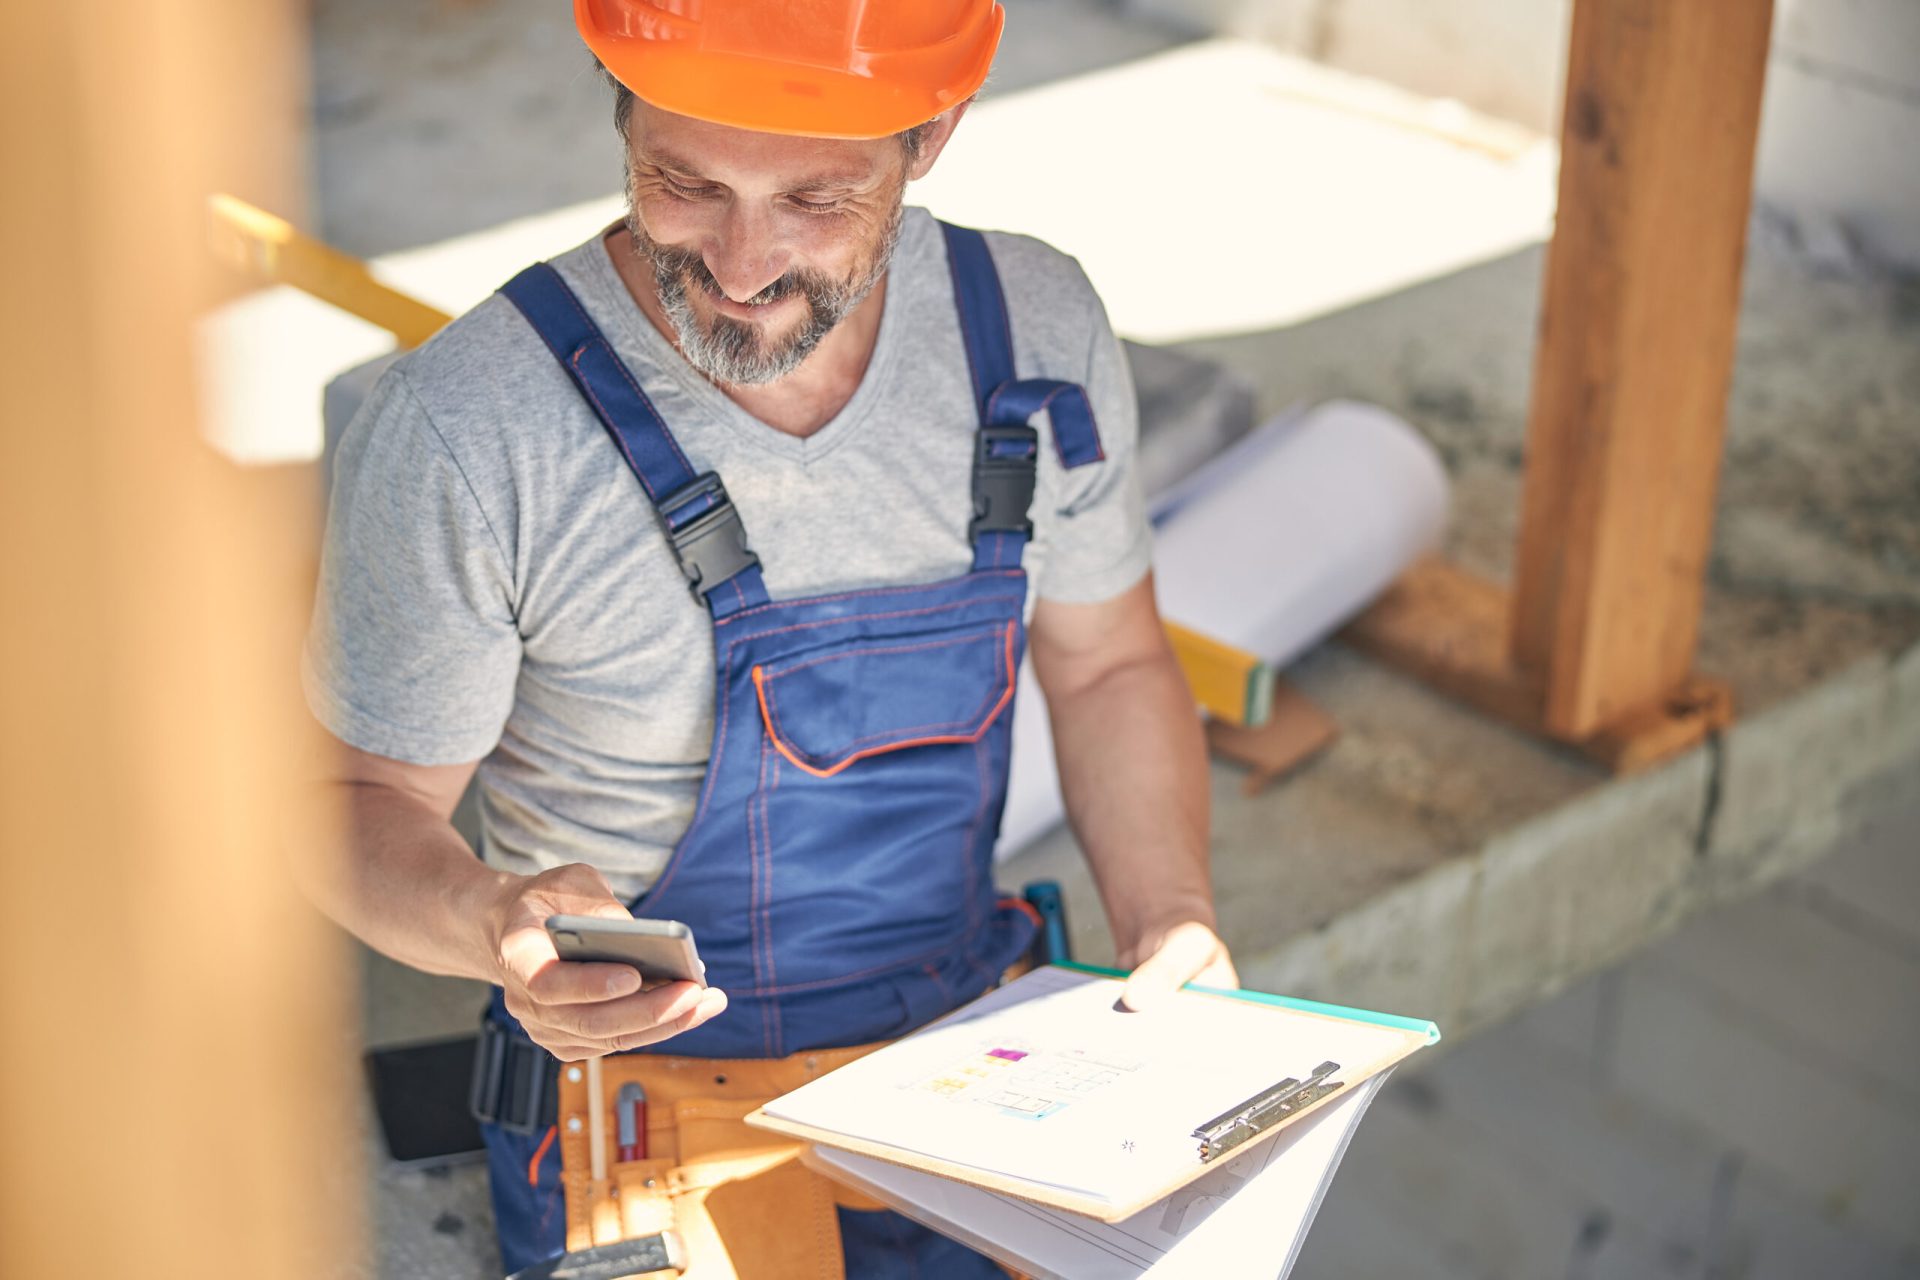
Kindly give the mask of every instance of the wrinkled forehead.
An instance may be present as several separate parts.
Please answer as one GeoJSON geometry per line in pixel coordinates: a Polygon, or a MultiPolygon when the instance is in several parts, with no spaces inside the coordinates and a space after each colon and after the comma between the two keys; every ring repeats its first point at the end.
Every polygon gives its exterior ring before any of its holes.
{"type": "Polygon", "coordinates": [[[671,113],[640,100],[634,104],[630,133],[630,151],[635,162],[735,187],[781,189],[868,186],[894,177],[903,164],[902,150],[896,138],[855,140],[766,133],[717,124],[671,113]]]}

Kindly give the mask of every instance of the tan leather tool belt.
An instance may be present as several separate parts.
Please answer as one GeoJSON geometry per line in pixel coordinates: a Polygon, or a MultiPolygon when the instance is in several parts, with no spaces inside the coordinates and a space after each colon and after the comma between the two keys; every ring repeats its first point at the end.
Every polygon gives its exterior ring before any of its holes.
{"type": "Polygon", "coordinates": [[[836,1206],[875,1210],[884,1206],[806,1169],[797,1158],[804,1144],[750,1127],[742,1119],[761,1105],[881,1046],[875,1044],[797,1054],[784,1059],[736,1060],[633,1054],[602,1058],[600,1099],[591,1099],[587,1063],[568,1063],[560,1069],[558,1125],[569,1251],[670,1232],[678,1234],[688,1280],[845,1280],[836,1206]],[[615,1106],[623,1084],[638,1083],[646,1098],[644,1156],[621,1160],[615,1106]],[[592,1177],[592,1108],[599,1105],[605,1139],[605,1178],[592,1177]]]}

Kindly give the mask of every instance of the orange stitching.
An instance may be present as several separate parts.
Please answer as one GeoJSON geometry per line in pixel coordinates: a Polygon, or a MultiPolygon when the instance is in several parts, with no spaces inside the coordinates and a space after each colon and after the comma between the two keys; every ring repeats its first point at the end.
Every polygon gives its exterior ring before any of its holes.
{"type": "MultiPolygon", "coordinates": [[[[986,733],[993,721],[1012,698],[1014,680],[1010,674],[1005,690],[980,729],[969,735],[946,735],[908,740],[855,753],[829,769],[823,770],[813,767],[797,757],[775,730],[767,702],[764,669],[757,664],[751,672],[769,739],[778,752],[796,767],[812,776],[824,779],[834,777],[861,759],[891,751],[921,746],[975,743],[986,733]]],[[[1006,645],[1010,661],[1012,645],[1012,631],[1009,625],[1006,645]]]]}
{"type": "MultiPolygon", "coordinates": [[[[864,743],[885,740],[902,732],[927,733],[938,730],[957,729],[976,724],[996,694],[991,686],[982,703],[964,717],[952,721],[931,723],[908,730],[895,729],[859,736],[840,744],[838,749],[843,751],[864,743]]],[[[892,649],[874,647],[816,659],[802,666],[811,666],[844,657],[876,653],[898,653],[915,652],[959,643],[976,641],[1000,633],[1001,627],[997,624],[984,631],[947,641],[926,645],[892,649]]],[[[794,667],[774,674],[768,678],[767,701],[775,719],[779,719],[773,682],[804,668],[794,667]]],[[[1004,677],[999,674],[1005,666],[996,658],[995,684],[1004,677]]],[[[1010,622],[1004,625],[1008,631],[1014,625],[1010,622]]]]}
{"type": "Polygon", "coordinates": [[[1044,920],[1037,908],[1030,902],[1023,898],[1011,897],[1003,897],[998,900],[998,905],[1011,907],[1020,911],[1029,917],[1037,928],[1044,928],[1044,920]]]}
{"type": "Polygon", "coordinates": [[[549,1127],[531,1159],[528,1166],[528,1181],[530,1186],[537,1188],[539,1184],[539,1166],[555,1139],[558,1131],[557,1125],[549,1127]]]}
{"type": "MultiPolygon", "coordinates": [[[[876,646],[826,656],[766,677],[764,691],[770,735],[778,737],[770,723],[780,719],[777,709],[777,698],[773,685],[779,679],[805,668],[841,658],[874,653],[897,653],[918,652],[960,643],[976,641],[999,632],[1001,628],[997,624],[982,632],[918,646],[888,648],[876,646]]],[[[887,740],[903,732],[925,735],[937,730],[956,729],[975,724],[987,711],[988,703],[996,697],[991,686],[983,702],[965,717],[954,721],[930,723],[910,729],[896,729],[860,736],[839,745],[841,752],[862,743],[887,740]]],[[[1008,642],[1006,662],[996,661],[996,682],[1012,677],[999,675],[1010,665],[1011,646],[1008,642]]],[[[1009,642],[1013,623],[1004,624],[1009,642]]]]}

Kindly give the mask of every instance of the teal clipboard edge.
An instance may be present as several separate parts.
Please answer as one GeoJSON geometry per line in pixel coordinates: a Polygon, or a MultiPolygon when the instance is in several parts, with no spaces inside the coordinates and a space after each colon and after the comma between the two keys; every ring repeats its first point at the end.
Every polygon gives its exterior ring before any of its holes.
{"type": "MultiPolygon", "coordinates": [[[[1442,1032],[1431,1021],[1249,990],[1215,988],[1189,983],[1187,989],[1263,1004],[1412,1032],[1422,1036],[1428,1045],[1439,1042],[1442,1032]]],[[[1129,976],[1127,971],[1069,961],[1053,961],[1056,967],[1096,976],[1124,979],[1129,976]]]]}

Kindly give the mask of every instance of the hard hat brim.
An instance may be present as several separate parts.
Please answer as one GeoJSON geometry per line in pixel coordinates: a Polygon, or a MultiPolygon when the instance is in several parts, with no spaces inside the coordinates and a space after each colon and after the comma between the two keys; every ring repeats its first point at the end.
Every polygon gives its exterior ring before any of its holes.
{"type": "Polygon", "coordinates": [[[582,23],[582,37],[609,72],[639,97],[657,108],[708,122],[760,132],[825,138],[868,139],[890,136],[929,121],[973,95],[987,79],[1004,21],[1003,11],[995,5],[991,19],[965,44],[873,58],[865,74],[608,36],[582,23]],[[940,83],[937,92],[913,86],[940,83]]]}

